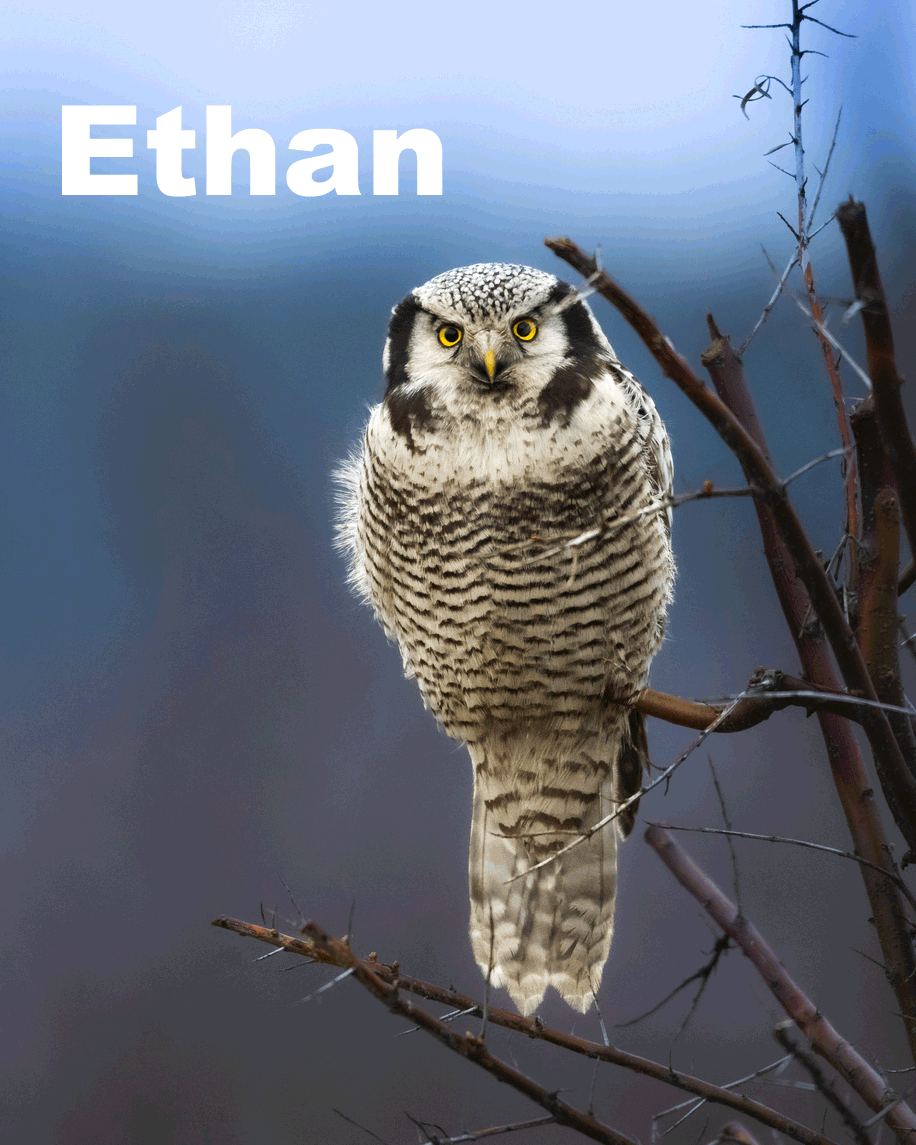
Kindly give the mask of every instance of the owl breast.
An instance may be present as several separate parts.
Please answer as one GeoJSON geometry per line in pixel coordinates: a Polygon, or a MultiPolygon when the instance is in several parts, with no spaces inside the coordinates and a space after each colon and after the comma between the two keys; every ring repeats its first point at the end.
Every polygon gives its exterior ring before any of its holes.
{"type": "Polygon", "coordinates": [[[496,731],[539,724],[570,734],[595,722],[603,703],[628,700],[645,684],[649,663],[660,642],[672,572],[665,514],[659,511],[644,427],[613,387],[599,387],[566,425],[545,425],[507,413],[504,424],[419,424],[409,436],[393,432],[387,406],[377,408],[368,429],[359,477],[357,533],[365,590],[389,634],[399,642],[406,671],[417,678],[426,703],[452,736],[472,744],[496,731]]]}
{"type": "Polygon", "coordinates": [[[643,718],[629,703],[646,681],[649,664],[660,643],[674,572],[667,501],[673,475],[665,430],[648,394],[620,363],[586,303],[570,285],[531,267],[488,263],[450,270],[414,290],[392,310],[384,356],[385,397],[372,413],[361,451],[339,472],[344,491],[339,537],[349,559],[351,580],[399,646],[406,672],[417,679],[426,703],[452,737],[467,742],[475,779],[469,854],[470,936],[475,958],[491,986],[505,986],[523,1013],[531,1014],[551,986],[583,1013],[592,1003],[612,941],[618,842],[632,830],[648,751],[643,718]]]}

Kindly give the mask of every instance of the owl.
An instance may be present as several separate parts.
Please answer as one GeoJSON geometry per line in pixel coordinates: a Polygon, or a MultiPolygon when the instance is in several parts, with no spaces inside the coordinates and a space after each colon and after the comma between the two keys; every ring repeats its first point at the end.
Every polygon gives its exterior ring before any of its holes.
{"type": "Polygon", "coordinates": [[[557,854],[637,792],[648,761],[643,717],[628,705],[646,684],[649,665],[662,640],[674,574],[670,537],[671,458],[667,434],[651,398],[618,359],[580,293],[554,276],[526,266],[484,263],[447,271],[414,290],[392,311],[383,358],[386,387],[383,402],[372,409],[361,447],[342,467],[339,541],[349,561],[350,580],[400,650],[406,675],[416,678],[425,703],[450,736],[466,744],[475,773],[469,867],[471,947],[491,985],[504,986],[523,1015],[533,1013],[550,985],[582,1013],[590,1008],[609,954],[616,888],[617,842],[634,826],[635,804],[573,849],[557,854]]]}

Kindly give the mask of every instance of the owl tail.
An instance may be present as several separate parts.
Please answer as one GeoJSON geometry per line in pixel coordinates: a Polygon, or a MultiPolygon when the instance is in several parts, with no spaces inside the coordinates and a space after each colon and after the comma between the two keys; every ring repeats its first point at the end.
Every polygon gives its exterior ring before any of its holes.
{"type": "Polygon", "coordinates": [[[550,857],[606,816],[621,801],[639,789],[646,745],[641,715],[623,711],[618,722],[595,735],[538,737],[531,731],[469,745],[475,769],[474,802],[470,848],[471,939],[475,958],[492,985],[505,986],[522,1015],[533,1014],[549,986],[554,986],[570,1006],[584,1013],[591,1007],[611,945],[616,888],[617,840],[631,830],[636,807],[556,859],[550,857]]]}

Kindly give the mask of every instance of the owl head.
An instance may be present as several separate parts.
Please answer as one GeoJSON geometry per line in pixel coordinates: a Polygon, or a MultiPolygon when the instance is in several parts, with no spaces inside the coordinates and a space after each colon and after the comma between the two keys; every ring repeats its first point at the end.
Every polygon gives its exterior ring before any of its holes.
{"type": "Polygon", "coordinates": [[[395,424],[401,414],[415,419],[434,410],[472,417],[497,407],[530,410],[549,421],[570,416],[571,408],[589,394],[593,379],[617,359],[590,310],[573,287],[550,274],[522,265],[482,263],[451,270],[414,289],[392,312],[384,355],[386,402],[395,424]]]}

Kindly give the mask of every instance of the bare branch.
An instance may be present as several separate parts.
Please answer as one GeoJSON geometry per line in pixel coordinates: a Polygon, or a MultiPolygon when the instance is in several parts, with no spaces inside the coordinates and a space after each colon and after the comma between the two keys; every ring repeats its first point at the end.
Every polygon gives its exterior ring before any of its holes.
{"type": "MultiPolygon", "coordinates": [[[[611,1046],[585,1040],[547,1026],[541,1021],[491,1007],[488,1016],[489,1023],[557,1046],[568,1051],[606,1062],[658,1080],[710,1102],[722,1105],[768,1126],[805,1145],[837,1145],[833,1141],[774,1110],[741,1094],[731,1093],[731,1088],[749,1079],[744,1078],[723,1087],[674,1070],[670,1067],[611,1046]]],[[[289,951],[311,960],[348,969],[356,958],[343,944],[333,947],[320,946],[308,937],[284,935],[277,930],[222,916],[213,921],[212,925],[289,951]]],[[[396,983],[403,991],[452,1008],[481,1015],[483,1011],[482,1003],[448,989],[401,974],[399,964],[384,965],[371,958],[361,964],[388,985],[396,983]]],[[[412,1009],[409,1016],[415,1021],[418,1011],[412,1009]]]]}
{"type": "Polygon", "coordinates": [[[753,328],[735,352],[739,359],[743,356],[756,334],[768,317],[782,292],[791,271],[798,262],[798,253],[796,249],[786,266],[771,297],[753,328]]]}
{"type": "Polygon", "coordinates": [[[555,1092],[550,1092],[512,1066],[490,1053],[482,1039],[471,1034],[461,1035],[432,1015],[414,1006],[403,994],[398,981],[390,982],[377,972],[377,968],[358,960],[346,945],[334,939],[313,922],[303,926],[302,933],[328,957],[352,970],[354,979],[393,1012],[415,1023],[450,1049],[471,1061],[546,1109],[557,1123],[574,1129],[583,1136],[607,1145],[637,1145],[632,1139],[561,1100],[555,1092]]]}
{"type": "Polygon", "coordinates": [[[388,1145],[385,1141],[371,1130],[355,1121],[338,1109],[334,1108],[332,1111],[343,1120],[354,1126],[370,1136],[381,1145],[388,1145]]]}
{"type": "MultiPolygon", "coordinates": [[[[746,730],[770,718],[775,712],[794,706],[803,707],[809,713],[822,711],[862,723],[864,709],[875,708],[891,713],[910,715],[910,709],[900,704],[871,701],[811,684],[807,681],[791,677],[780,671],[760,669],[751,679],[741,695],[730,699],[735,705],[730,715],[717,724],[715,731],[719,733],[732,733],[746,730]]],[[[708,728],[723,714],[724,705],[685,699],[646,688],[637,695],[631,705],[643,713],[677,725],[700,730],[708,728]]]]}
{"type": "MultiPolygon", "coordinates": [[[[755,967],[774,996],[815,1050],[829,1062],[860,1097],[875,1112],[883,1110],[897,1097],[868,1063],[835,1029],[825,1016],[792,979],[757,929],[746,917],[740,916],[736,908],[711,880],[664,830],[650,825],[645,834],[646,840],[681,884],[703,907],[723,931],[739,946],[755,967]]],[[[916,1142],[916,1118],[906,1104],[902,1102],[886,1112],[885,1122],[902,1141],[916,1142]]]]}
{"type": "Polygon", "coordinates": [[[800,1049],[790,1038],[787,1031],[792,1028],[794,1022],[789,1021],[778,1024],[774,1031],[774,1037],[783,1049],[788,1050],[810,1075],[816,1088],[837,1112],[859,1145],[871,1145],[865,1126],[841,1098],[811,1055],[800,1049]]]}
{"type": "Polygon", "coordinates": [[[903,380],[897,372],[889,313],[864,205],[851,198],[837,209],[837,217],[847,248],[856,299],[864,303],[861,313],[866,340],[868,370],[874,390],[879,426],[896,478],[903,519],[912,553],[916,554],[916,448],[909,430],[900,392],[903,380]]]}
{"type": "MultiPolygon", "coordinates": [[[[633,804],[638,804],[641,798],[660,784],[667,781],[677,768],[703,743],[707,736],[717,729],[718,725],[725,721],[743,697],[743,693],[727,707],[716,718],[669,767],[662,771],[656,779],[642,787],[633,795],[616,805],[614,810],[600,820],[586,831],[578,835],[564,847],[560,848],[542,860],[506,880],[507,885],[557,861],[560,857],[589,839],[596,833],[611,824],[633,804]]],[[[562,832],[551,831],[547,832],[529,832],[529,834],[546,834],[555,835],[562,832]]]]}
{"type": "Polygon", "coordinates": [[[721,835],[775,843],[788,844],[819,851],[847,859],[868,867],[878,872],[895,883],[916,911],[916,898],[909,889],[901,876],[875,864],[871,863],[854,853],[803,840],[774,835],[767,835],[736,830],[707,827],[691,827],[678,825],[649,823],[669,831],[683,831],[693,833],[721,835]]]}
{"type": "MultiPolygon", "coordinates": [[[[819,203],[837,141],[842,112],[842,106],[838,111],[831,142],[823,171],[819,173],[820,179],[815,198],[806,222],[806,231],[810,231],[819,203]]],[[[809,239],[814,237],[809,232],[809,239]]],[[[835,211],[831,218],[836,216],[835,211]]]]}
{"type": "MultiPolygon", "coordinates": [[[[690,984],[699,980],[701,985],[691,1005],[688,1017],[694,1012],[702,992],[721,958],[731,944],[726,936],[722,936],[717,941],[709,959],[705,964],[675,987],[663,998],[650,1009],[631,1019],[613,1024],[617,1028],[624,1028],[638,1024],[656,1013],[690,984]]],[[[685,1019],[672,1041],[677,1039],[683,1029],[687,1019],[685,1019]]]]}
{"type": "Polygon", "coordinates": [[[493,1127],[440,1140],[439,1145],[457,1145],[461,1143],[477,1141],[496,1136],[556,1123],[552,1116],[548,1116],[502,1126],[493,1127]]]}

